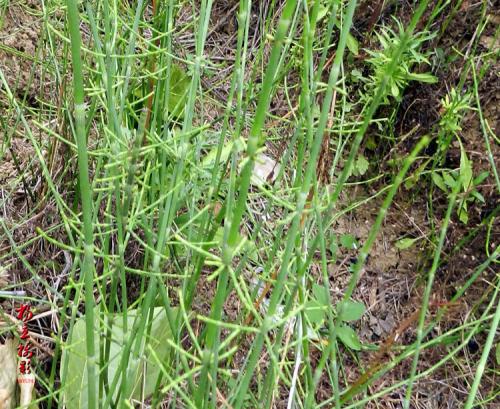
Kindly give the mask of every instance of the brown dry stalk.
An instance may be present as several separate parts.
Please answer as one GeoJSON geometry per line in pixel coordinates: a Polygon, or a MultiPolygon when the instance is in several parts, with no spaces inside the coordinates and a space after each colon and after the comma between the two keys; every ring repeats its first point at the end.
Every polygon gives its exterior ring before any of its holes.
{"type": "MultiPolygon", "coordinates": [[[[48,157],[49,155],[48,164],[49,174],[55,179],[56,173],[54,169],[55,167],[56,158],[59,148],[59,138],[54,138],[52,143],[50,144],[48,157]]],[[[59,88],[57,103],[57,113],[62,112],[62,102],[64,97],[66,81],[64,77],[59,88]]],[[[65,121],[63,116],[58,114],[58,120],[57,127],[59,132],[62,137],[65,133],[65,121]]],[[[48,188],[48,183],[42,178],[41,203],[45,202],[45,198],[48,188]]]]}
{"type": "Polygon", "coordinates": [[[358,392],[358,391],[383,365],[384,358],[388,353],[394,343],[418,317],[421,309],[419,308],[400,324],[400,326],[385,340],[378,351],[373,358],[373,362],[370,366],[367,371],[362,374],[350,387],[342,399],[348,399],[358,392]]]}
{"type": "MultiPolygon", "coordinates": [[[[278,269],[275,269],[269,281],[266,283],[264,288],[261,293],[257,299],[254,303],[254,306],[257,311],[259,310],[260,306],[267,295],[270,291],[272,286],[272,283],[276,280],[278,272],[278,269]]],[[[253,317],[251,312],[249,312],[244,322],[244,325],[247,326],[251,323],[253,317]]]]}
{"type": "MultiPolygon", "coordinates": [[[[216,393],[218,400],[218,401],[223,405],[218,407],[222,408],[223,407],[229,409],[233,409],[233,408],[229,403],[226,398],[222,393],[218,387],[216,387],[216,393]]],[[[212,381],[213,377],[209,374],[208,373],[208,377],[210,381],[212,381]]]]}
{"type": "Polygon", "coordinates": [[[317,168],[317,175],[318,181],[322,182],[326,184],[329,182],[329,173],[331,166],[332,161],[330,155],[330,139],[329,130],[333,129],[334,116],[334,112],[336,101],[337,92],[335,90],[334,92],[330,110],[329,120],[327,125],[327,129],[323,137],[323,139],[320,153],[317,168]]]}

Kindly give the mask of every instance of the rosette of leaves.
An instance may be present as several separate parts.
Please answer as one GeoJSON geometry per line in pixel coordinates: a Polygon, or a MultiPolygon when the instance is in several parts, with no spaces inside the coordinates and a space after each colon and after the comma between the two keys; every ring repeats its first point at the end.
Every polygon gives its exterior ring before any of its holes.
{"type": "MultiPolygon", "coordinates": [[[[405,52],[401,55],[399,63],[396,69],[392,74],[386,87],[386,93],[383,99],[383,104],[388,104],[391,96],[398,101],[401,99],[403,89],[407,86],[410,81],[417,81],[425,83],[437,83],[437,78],[430,73],[419,73],[412,71],[412,66],[425,64],[430,65],[427,54],[423,53],[421,49],[424,43],[432,39],[435,35],[425,31],[418,33],[414,33],[408,41],[408,46],[405,48],[405,52]]],[[[404,28],[400,21],[394,19],[398,28],[397,32],[386,26],[382,27],[379,32],[375,33],[381,46],[379,50],[365,50],[369,55],[367,62],[371,65],[373,72],[368,79],[360,78],[366,82],[365,88],[369,95],[373,95],[382,82],[387,71],[387,65],[396,57],[396,53],[399,48],[405,34],[404,28]]]]}

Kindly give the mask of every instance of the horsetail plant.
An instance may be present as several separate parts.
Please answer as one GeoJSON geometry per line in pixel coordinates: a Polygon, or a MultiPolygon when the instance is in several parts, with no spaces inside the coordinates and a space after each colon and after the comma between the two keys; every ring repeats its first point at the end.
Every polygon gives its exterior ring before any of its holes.
{"type": "MultiPolygon", "coordinates": [[[[244,213],[253,170],[258,152],[262,144],[261,133],[269,103],[281,53],[296,6],[297,2],[292,0],[286,3],[279,21],[267,69],[264,77],[262,90],[259,95],[255,116],[246,145],[246,156],[242,165],[241,175],[239,179],[238,198],[234,206],[229,205],[228,208],[234,208],[225,228],[224,237],[225,241],[222,247],[222,253],[223,269],[218,280],[218,284],[212,311],[211,318],[216,321],[220,320],[223,303],[226,296],[229,273],[238,242],[239,234],[239,227],[244,213]]],[[[217,368],[217,353],[219,334],[219,327],[213,324],[209,324],[205,341],[209,356],[205,360],[198,395],[198,403],[201,404],[205,388],[209,367],[217,368]]]]}
{"type": "MultiPolygon", "coordinates": [[[[395,123],[401,119],[411,81],[434,83],[439,73],[420,75],[411,72],[412,64],[436,62],[425,41],[441,39],[432,33],[438,18],[450,8],[447,1],[418,1],[405,29],[399,20],[371,17],[369,34],[356,30],[365,13],[357,0],[313,1],[227,2],[66,0],[67,23],[58,20],[58,1],[42,0],[44,35],[38,42],[36,60],[47,50],[47,71],[54,76],[59,97],[56,104],[39,98],[37,107],[17,98],[0,66],[1,90],[39,161],[45,203],[54,204],[59,221],[20,245],[11,230],[36,218],[41,202],[18,225],[0,217],[9,248],[7,257],[15,257],[49,296],[40,302],[53,312],[56,337],[50,373],[40,375],[40,385],[51,392],[39,400],[66,409],[129,407],[142,405],[198,408],[273,408],[279,399],[288,408],[359,408],[399,389],[406,409],[417,394],[417,382],[451,363],[474,335],[488,334],[478,367],[470,376],[471,392],[466,407],[477,404],[498,324],[498,277],[494,278],[469,318],[429,339],[429,332],[446,316],[449,305],[462,300],[473,285],[482,281],[499,255],[494,228],[499,209],[495,206],[452,250],[447,246],[456,205],[468,195],[488,201],[487,194],[452,187],[446,175],[458,175],[438,148],[446,124],[440,121],[402,136],[395,123]],[[383,243],[418,242],[430,265],[419,263],[412,289],[418,292],[418,277],[424,277],[423,296],[408,319],[384,340],[386,329],[374,340],[358,329],[375,310],[358,292],[374,275],[370,259],[382,234],[390,239],[383,243]],[[485,229],[485,261],[474,267],[449,302],[434,303],[432,293],[439,279],[438,270],[485,229]],[[413,231],[385,231],[385,225],[393,216],[393,204],[406,203],[405,196],[416,193],[409,184],[418,178],[431,187],[427,212],[413,231]],[[31,263],[24,250],[41,240],[64,253],[64,272],[53,286],[31,263]],[[379,389],[370,387],[404,361],[411,362],[410,374],[379,389]],[[416,371],[426,349],[446,345],[448,352],[428,369],[416,371]],[[415,325],[416,341],[406,344],[389,339],[415,325]],[[73,170],[71,155],[77,156],[76,192],[63,191],[73,170]],[[32,128],[39,128],[51,141],[48,167],[44,160],[45,135],[36,140],[32,128]],[[432,190],[433,171],[442,175],[445,190],[432,190]],[[366,229],[347,221],[347,215],[366,219],[366,229]],[[364,367],[368,354],[385,357],[364,367]],[[376,209],[365,217],[363,205],[375,203],[376,209]],[[354,303],[357,318],[343,319],[354,303]],[[437,140],[438,154],[431,154],[433,137],[437,140]],[[327,383],[329,396],[318,399],[327,383]],[[387,155],[379,167],[376,163],[379,154],[387,155]],[[380,142],[389,137],[390,149],[380,142]],[[58,155],[65,159],[58,170],[58,155]],[[352,384],[352,373],[361,375],[352,384]],[[60,390],[51,389],[60,379],[60,390]]],[[[466,55],[468,61],[457,89],[463,92],[472,71],[475,98],[494,189],[499,189],[489,115],[480,87],[485,67],[478,76],[474,68],[478,39],[472,39],[466,55]]],[[[26,175],[36,174],[37,166],[20,175],[29,205],[37,199],[26,175]]],[[[62,265],[60,254],[42,266],[54,272],[62,265]]],[[[6,133],[6,146],[18,138],[15,127],[6,133]]],[[[478,37],[488,24],[484,8],[478,37]]],[[[394,5],[394,18],[406,6],[394,5]]],[[[13,285],[4,295],[20,294],[13,285]]],[[[463,137],[459,150],[470,147],[463,137]]]]}
{"type": "Polygon", "coordinates": [[[92,217],[92,195],[90,187],[85,115],[84,87],[81,52],[82,43],[81,39],[78,8],[76,0],[67,0],[68,20],[68,28],[70,33],[73,74],[73,90],[74,104],[75,130],[77,150],[79,186],[83,220],[84,256],[81,271],[82,280],[85,288],[86,344],[88,363],[87,371],[88,387],[88,401],[89,407],[97,407],[96,396],[97,389],[95,344],[94,343],[94,307],[95,303],[94,296],[94,243],[92,217]]]}

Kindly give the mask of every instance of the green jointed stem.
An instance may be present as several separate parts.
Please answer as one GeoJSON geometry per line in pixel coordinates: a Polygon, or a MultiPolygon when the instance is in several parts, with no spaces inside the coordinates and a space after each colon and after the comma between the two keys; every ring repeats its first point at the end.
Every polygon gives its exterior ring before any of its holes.
{"type": "Polygon", "coordinates": [[[473,383],[469,392],[467,401],[464,406],[464,409],[470,409],[473,407],[476,396],[480,385],[481,379],[484,373],[491,349],[495,340],[496,336],[497,329],[500,321],[500,297],[499,297],[496,309],[495,314],[491,322],[491,326],[488,335],[479,363],[478,363],[476,372],[473,383]]]}
{"type": "Polygon", "coordinates": [[[288,272],[288,266],[290,262],[295,244],[295,239],[299,230],[301,217],[305,206],[312,179],[316,166],[316,162],[319,152],[330,109],[331,102],[333,98],[333,90],[339,75],[340,69],[340,64],[342,60],[356,4],[356,0],[351,0],[348,5],[345,18],[340,37],[334,64],[330,73],[327,91],[323,102],[323,106],[318,127],[315,136],[310,157],[305,174],[304,180],[297,197],[297,201],[296,210],[291,227],[288,233],[288,238],[277,278],[275,287],[272,293],[268,308],[267,315],[262,323],[261,330],[254,343],[243,375],[235,395],[233,407],[237,409],[241,407],[245,398],[248,387],[263,346],[266,337],[271,325],[271,318],[275,312],[282,294],[288,272]]]}
{"type": "Polygon", "coordinates": [[[488,134],[485,123],[485,119],[482,111],[481,104],[479,96],[478,87],[478,83],[474,63],[471,63],[473,80],[474,82],[474,95],[477,105],[481,127],[488,155],[488,159],[490,163],[494,176],[496,184],[497,189],[497,193],[500,193],[500,180],[497,169],[495,161],[491,148],[488,134]]]}
{"type": "Polygon", "coordinates": [[[435,250],[433,263],[429,272],[426,286],[423,297],[417,329],[417,338],[415,347],[416,351],[413,359],[409,378],[408,385],[403,403],[403,408],[408,409],[410,405],[411,399],[412,388],[417,369],[418,362],[421,345],[424,335],[424,330],[425,320],[428,308],[435,275],[440,263],[440,259],[452,213],[456,201],[457,195],[463,182],[460,179],[455,185],[451,194],[446,214],[442,226],[438,244],[435,250]]]}
{"type": "Polygon", "coordinates": [[[234,249],[237,243],[240,225],[245,209],[251,177],[259,148],[262,146],[261,136],[262,130],[267,113],[272,93],[272,89],[277,71],[279,66],[278,62],[280,58],[282,49],[297,2],[296,0],[289,0],[286,4],[276,32],[273,46],[264,78],[262,89],[259,96],[255,117],[250,130],[247,145],[246,159],[241,174],[238,192],[238,198],[230,223],[228,242],[223,250],[225,260],[228,264],[232,258],[234,249]]]}
{"type": "MultiPolygon", "coordinates": [[[[368,126],[382,99],[386,92],[387,84],[407,46],[407,42],[426,7],[429,0],[422,2],[413,17],[407,30],[404,34],[399,45],[394,54],[394,58],[390,62],[386,69],[380,85],[368,109],[364,115],[363,122],[355,137],[350,153],[343,170],[339,178],[338,183],[332,197],[329,208],[336,202],[346,181],[360,145],[368,126]]],[[[348,300],[351,296],[357,284],[361,269],[365,262],[371,247],[375,239],[381,224],[398,186],[402,181],[404,176],[418,151],[428,143],[428,138],[423,138],[410,157],[406,160],[403,168],[396,178],[394,183],[386,198],[377,218],[361,251],[357,262],[353,267],[353,273],[343,298],[344,300],[348,300]]],[[[337,317],[333,327],[330,327],[330,334],[329,345],[325,349],[324,353],[328,354],[334,352],[336,347],[337,331],[340,325],[340,321],[337,317]]],[[[335,383],[338,384],[338,374],[336,369],[333,374],[335,383]]],[[[317,368],[316,372],[315,379],[319,380],[319,371],[323,368],[317,368]]]]}
{"type": "MultiPolygon", "coordinates": [[[[245,161],[239,181],[238,198],[226,231],[226,241],[222,248],[224,268],[219,277],[217,290],[212,308],[211,318],[215,321],[219,321],[221,316],[223,304],[226,296],[229,272],[234,252],[238,241],[240,224],[246,208],[246,203],[252,174],[259,148],[262,144],[260,140],[261,134],[271,97],[273,85],[278,68],[283,45],[298,1],[293,0],[286,3],[275,35],[274,42],[259,98],[254,121],[250,130],[245,161]]],[[[196,402],[201,403],[206,383],[209,367],[217,368],[217,356],[218,342],[220,329],[218,325],[212,323],[208,325],[206,336],[206,353],[196,402]]]]}
{"type": "Polygon", "coordinates": [[[78,9],[76,0],[67,0],[68,18],[68,27],[70,32],[73,75],[74,110],[76,133],[76,141],[78,153],[78,160],[79,182],[83,220],[84,248],[84,258],[81,271],[85,288],[85,311],[87,360],[88,402],[89,408],[97,408],[96,396],[97,386],[96,369],[96,360],[94,340],[94,308],[95,302],[93,293],[94,263],[94,250],[92,216],[92,195],[90,185],[89,176],[87,146],[85,127],[85,116],[84,87],[82,67],[80,26],[78,9]]]}
{"type": "MultiPolygon", "coordinates": [[[[495,249],[490,258],[480,265],[465,284],[463,284],[450,301],[452,303],[457,301],[486,269],[488,268],[490,264],[496,260],[500,254],[500,246],[495,249]]],[[[393,357],[389,363],[378,371],[371,377],[365,383],[372,383],[397,366],[399,363],[415,354],[416,349],[413,344],[401,354],[399,356],[393,357]]],[[[427,326],[424,332],[424,338],[435,327],[436,323],[441,321],[447,312],[448,308],[444,307],[438,311],[436,316],[427,326]]],[[[439,345],[441,341],[439,336],[426,343],[422,344],[421,349],[425,349],[433,345],[439,345]]],[[[389,388],[392,390],[404,385],[408,382],[405,378],[400,384],[393,385],[389,388]]],[[[464,329],[461,327],[457,327],[450,332],[458,332],[464,329]]],[[[375,399],[378,395],[376,393],[366,400],[375,399]]],[[[425,373],[416,374],[416,379],[422,377],[425,373]]],[[[441,337],[445,338],[451,334],[446,333],[441,335],[441,337]]],[[[344,395],[342,400],[347,401],[349,397],[344,395]]],[[[487,310],[483,314],[484,318],[487,314],[487,310]]],[[[383,391],[379,393],[381,394],[388,393],[383,391]]],[[[467,344],[468,340],[467,339],[463,345],[467,344]]],[[[457,350],[462,348],[460,346],[457,350]]],[[[329,403],[327,401],[323,403],[329,403]]],[[[355,405],[348,407],[354,407],[355,405]]],[[[472,333],[470,337],[474,334],[472,333]]]]}
{"type": "MultiPolygon", "coordinates": [[[[303,162],[304,148],[312,146],[311,158],[305,174],[309,175],[314,172],[314,164],[318,153],[317,149],[324,134],[318,131],[314,140],[314,131],[313,110],[316,106],[310,96],[315,94],[320,73],[314,74],[313,53],[314,36],[320,2],[316,0],[310,9],[304,7],[302,19],[304,24],[303,28],[302,39],[304,50],[301,74],[301,93],[300,98],[303,128],[305,128],[305,132],[301,132],[301,145],[298,149],[300,158],[296,161],[297,165],[295,183],[298,189],[304,189],[304,186],[309,184],[308,180],[303,181],[303,162]]],[[[260,399],[261,402],[265,402],[266,407],[270,405],[273,397],[273,391],[278,373],[278,369],[275,360],[271,360],[266,376],[260,399]]],[[[304,304],[306,293],[306,274],[309,263],[305,261],[300,269],[297,269],[297,290],[299,303],[304,304]]],[[[299,352],[296,356],[309,356],[307,337],[299,338],[303,341],[298,344],[299,352]]],[[[300,235],[290,235],[290,240],[295,239],[297,247],[302,246],[302,254],[307,254],[308,243],[305,239],[300,243],[301,239],[300,235]]],[[[278,356],[282,340],[283,331],[279,330],[273,348],[273,354],[278,356]]],[[[312,372],[308,360],[304,360],[305,366],[306,382],[310,388],[312,382],[312,372]]],[[[305,322],[305,313],[301,312],[296,325],[303,326],[305,322]]],[[[332,93],[328,91],[323,106],[325,112],[332,93]]],[[[336,8],[334,4],[330,17],[330,22],[336,18],[336,8]]],[[[330,39],[329,36],[324,39],[325,49],[330,39]]],[[[299,370],[300,365],[297,357],[295,371],[299,370]]],[[[335,77],[330,76],[330,83],[337,81],[335,77]]],[[[279,286],[273,290],[282,294],[279,286]]],[[[318,71],[323,69],[323,63],[319,64],[318,71]]],[[[288,405],[293,403],[292,395],[289,400],[288,405]]],[[[290,301],[295,297],[289,297],[290,301]]]]}

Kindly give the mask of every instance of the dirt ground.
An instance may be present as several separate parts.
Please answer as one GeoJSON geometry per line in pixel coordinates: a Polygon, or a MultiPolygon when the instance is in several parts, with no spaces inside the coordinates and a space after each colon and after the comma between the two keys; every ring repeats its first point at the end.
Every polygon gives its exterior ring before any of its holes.
{"type": "MultiPolygon", "coordinates": [[[[367,305],[367,312],[357,327],[362,340],[369,343],[384,342],[409,317],[419,308],[425,282],[424,274],[430,266],[432,250],[425,238],[409,249],[399,249],[395,244],[403,237],[427,237],[434,226],[440,226],[447,205],[446,196],[436,194],[432,216],[429,212],[428,191],[417,186],[400,191],[388,214],[363,272],[354,297],[367,305]]],[[[0,162],[0,197],[10,197],[0,207],[0,216],[14,233],[12,239],[22,250],[23,257],[37,269],[40,279],[56,290],[63,285],[71,255],[45,240],[30,241],[37,236],[37,226],[47,231],[60,222],[53,202],[40,203],[37,199],[45,187],[36,153],[12,106],[3,93],[0,98],[1,126],[9,133],[8,146],[0,162]]],[[[42,149],[41,154],[49,157],[44,144],[45,137],[34,112],[43,108],[40,99],[55,94],[55,84],[42,67],[43,55],[37,55],[42,27],[41,7],[37,0],[10,3],[0,27],[0,66],[14,95],[21,100],[26,100],[34,111],[26,117],[42,149]]],[[[471,206],[469,224],[465,226],[456,220],[452,221],[445,245],[445,262],[439,266],[432,296],[436,302],[449,300],[459,286],[467,280],[485,257],[484,244],[488,227],[480,222],[498,210],[499,200],[491,174],[478,189],[486,201],[471,206]],[[473,231],[473,237],[457,250],[462,238],[473,231]]],[[[406,142],[383,154],[390,157],[406,152],[420,136],[430,132],[439,119],[440,100],[459,79],[463,61],[459,60],[436,72],[440,80],[433,85],[412,84],[406,89],[398,113],[398,124],[401,136],[418,127],[417,132],[406,142]]],[[[417,408],[457,408],[467,398],[470,370],[465,363],[480,358],[482,338],[472,341],[458,361],[444,366],[419,382],[415,389],[417,408]]],[[[235,3],[223,1],[215,3],[207,45],[209,55],[215,59],[234,59],[231,46],[235,40],[235,3]]],[[[435,39],[434,47],[466,50],[473,38],[480,9],[474,2],[464,1],[452,24],[435,39]]],[[[369,201],[338,220],[332,228],[339,234],[350,233],[361,243],[366,239],[381,203],[379,198],[369,201]]],[[[484,116],[495,134],[499,134],[500,118],[500,62],[490,68],[480,86],[479,93],[484,116]]],[[[462,135],[465,148],[473,164],[474,175],[490,168],[484,145],[484,139],[477,112],[470,112],[464,120],[462,135]]],[[[34,299],[48,296],[39,280],[32,280],[18,256],[3,260],[0,269],[0,287],[23,287],[34,299]]],[[[438,332],[459,325],[478,305],[498,271],[489,268],[468,292],[467,302],[452,310],[436,328],[438,332]]],[[[44,335],[38,339],[37,359],[41,368],[50,369],[51,352],[54,346],[49,337],[54,325],[54,316],[38,320],[32,330],[44,335]]],[[[355,250],[344,252],[335,263],[329,266],[332,297],[340,297],[349,277],[348,262],[357,255],[355,250]]],[[[405,361],[370,387],[371,394],[406,377],[410,363],[405,361]]],[[[223,99],[227,92],[228,72],[219,72],[216,76],[204,80],[204,87],[213,89],[213,98],[223,99]]],[[[202,312],[207,312],[215,289],[202,278],[194,305],[202,312]]],[[[374,7],[366,6],[359,9],[355,22],[354,35],[362,42],[374,7]]],[[[490,47],[500,17],[491,6],[487,12],[492,14],[491,22],[480,40],[480,47],[490,47]]],[[[358,201],[376,193],[381,186],[374,184],[367,188],[354,188],[344,194],[346,203],[354,198],[358,201]]],[[[400,389],[367,408],[398,408],[404,390],[400,389]]],[[[395,12],[404,20],[410,6],[396,7],[392,1],[392,5],[383,9],[380,21],[388,21],[395,12]]],[[[431,367],[445,350],[425,352],[420,360],[421,369],[431,367]]],[[[498,377],[486,376],[480,390],[486,395],[498,387],[498,377]]],[[[460,146],[455,144],[447,157],[450,167],[458,167],[460,163],[460,146]]],[[[226,316],[235,319],[240,314],[240,307],[231,296],[226,306],[226,316]]],[[[12,251],[12,240],[0,233],[0,256],[12,251]]],[[[332,395],[331,385],[325,380],[318,391],[318,399],[324,399],[332,395]]],[[[409,344],[415,337],[414,325],[410,325],[398,343],[409,344]]],[[[360,376],[357,363],[353,362],[348,378],[353,383],[360,376]]],[[[490,237],[491,246],[500,240],[500,231],[497,221],[490,237]]],[[[491,144],[495,163],[500,163],[500,148],[498,144],[491,144]]],[[[2,302],[3,310],[11,314],[16,304],[10,302],[2,302]]],[[[59,126],[59,118],[54,117],[53,122],[43,124],[50,129],[59,126]]],[[[269,152],[280,152],[279,146],[269,145],[269,152]]],[[[256,25],[253,37],[257,38],[262,27],[256,25]]],[[[362,358],[368,365],[372,355],[368,353],[362,358]]],[[[189,39],[185,39],[181,45],[189,47],[189,39]]],[[[274,112],[281,113],[278,100],[274,112]]],[[[283,407],[278,398],[275,407],[283,407]]],[[[58,226],[59,233],[63,238],[64,232],[58,226]]],[[[50,170],[57,173],[57,164],[50,170]]],[[[366,155],[379,155],[383,152],[370,153],[366,155]]],[[[240,359],[234,358],[235,367],[240,359]]]]}

